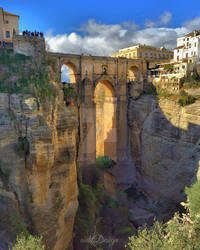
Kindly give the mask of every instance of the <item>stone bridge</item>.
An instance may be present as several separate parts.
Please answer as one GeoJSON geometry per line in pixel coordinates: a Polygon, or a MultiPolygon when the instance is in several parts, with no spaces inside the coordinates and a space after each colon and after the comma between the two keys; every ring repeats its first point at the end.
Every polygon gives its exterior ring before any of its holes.
{"type": "MultiPolygon", "coordinates": [[[[53,61],[54,69],[60,77],[61,82],[61,69],[63,65],[69,66],[70,74],[70,82],[75,84],[77,90],[80,98],[79,112],[80,128],[79,165],[88,165],[93,164],[98,156],[103,155],[108,155],[117,162],[117,166],[121,166],[126,173],[132,173],[125,167],[130,165],[132,170],[133,168],[129,150],[129,132],[127,118],[128,101],[131,96],[136,97],[143,89],[143,85],[147,70],[147,63],[143,60],[136,59],[118,58],[95,56],[91,56],[45,52],[45,39],[31,37],[17,36],[14,37],[13,45],[15,53],[19,53],[35,57],[38,62],[43,60],[41,59],[45,54],[50,61],[49,64],[53,61]]],[[[117,176],[121,176],[123,172],[120,170],[117,176]]],[[[122,183],[123,178],[119,179],[122,183]]]]}
{"type": "Polygon", "coordinates": [[[93,163],[98,155],[108,155],[119,164],[130,161],[129,153],[129,149],[127,121],[127,115],[128,97],[136,95],[138,91],[142,91],[143,87],[143,81],[147,71],[147,66],[145,61],[122,58],[118,58],[94,56],[89,56],[69,54],[53,53],[48,53],[49,56],[56,61],[57,67],[61,70],[62,65],[67,65],[70,71],[70,82],[76,84],[80,98],[80,136],[81,140],[79,156],[79,161],[80,165],[93,163]]]}

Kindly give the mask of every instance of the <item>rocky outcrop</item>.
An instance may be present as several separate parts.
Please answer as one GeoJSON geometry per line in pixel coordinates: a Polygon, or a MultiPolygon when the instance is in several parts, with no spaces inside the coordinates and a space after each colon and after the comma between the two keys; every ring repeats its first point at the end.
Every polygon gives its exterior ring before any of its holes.
{"type": "Polygon", "coordinates": [[[172,203],[174,205],[184,200],[184,188],[192,183],[196,180],[199,163],[200,155],[200,101],[197,101],[193,104],[184,107],[180,107],[175,101],[167,99],[162,99],[158,100],[156,96],[145,95],[135,101],[131,100],[129,107],[129,123],[131,134],[131,147],[132,155],[136,167],[137,177],[137,187],[141,190],[155,203],[163,207],[163,211],[168,210],[172,203]]]}
{"type": "Polygon", "coordinates": [[[63,96],[62,90],[55,86],[57,93],[57,97],[40,105],[33,96],[25,94],[10,94],[0,93],[0,205],[1,217],[14,211],[23,217],[28,225],[32,232],[43,235],[46,242],[50,249],[71,249],[74,218],[78,207],[77,197],[78,193],[76,175],[77,134],[78,125],[77,112],[75,107],[66,107],[63,96]]]}

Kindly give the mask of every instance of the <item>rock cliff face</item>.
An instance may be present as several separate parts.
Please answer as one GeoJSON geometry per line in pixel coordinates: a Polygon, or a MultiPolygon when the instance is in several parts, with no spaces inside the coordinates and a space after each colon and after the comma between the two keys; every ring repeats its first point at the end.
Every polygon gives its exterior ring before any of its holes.
{"type": "Polygon", "coordinates": [[[197,101],[193,104],[185,107],[181,107],[172,100],[164,99],[159,100],[154,96],[146,95],[135,101],[131,100],[129,108],[129,122],[131,133],[131,146],[132,156],[134,160],[137,173],[137,180],[138,188],[142,190],[154,203],[158,204],[163,208],[163,212],[166,212],[172,204],[174,205],[184,200],[184,187],[189,185],[196,180],[200,156],[200,101],[197,101]]]}
{"type": "MultiPolygon", "coordinates": [[[[74,218],[78,207],[77,197],[78,193],[76,175],[77,132],[78,126],[78,122],[76,109],[65,105],[62,90],[57,89],[57,97],[52,101],[47,101],[42,105],[38,105],[37,101],[33,96],[25,94],[12,94],[0,93],[0,207],[1,221],[3,224],[3,218],[7,217],[11,218],[13,214],[22,216],[33,232],[43,235],[46,242],[50,249],[71,249],[74,218]]],[[[0,222],[0,231],[7,235],[7,241],[3,247],[12,239],[9,233],[9,228],[3,227],[0,222]]],[[[6,238],[4,234],[3,240],[6,238]]]]}

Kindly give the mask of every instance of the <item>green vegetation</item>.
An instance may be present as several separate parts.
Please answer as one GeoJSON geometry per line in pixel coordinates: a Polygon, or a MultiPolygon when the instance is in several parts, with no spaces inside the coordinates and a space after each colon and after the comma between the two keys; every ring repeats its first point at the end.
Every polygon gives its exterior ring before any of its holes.
{"type": "Polygon", "coordinates": [[[169,72],[173,71],[174,67],[174,65],[172,64],[165,64],[164,66],[164,70],[168,72],[169,72]]]}
{"type": "Polygon", "coordinates": [[[132,226],[125,226],[121,228],[120,232],[125,233],[131,233],[131,234],[135,233],[135,232],[132,226]]]}
{"type": "Polygon", "coordinates": [[[79,199],[78,197],[79,202],[79,206],[75,221],[75,231],[77,235],[81,238],[82,237],[89,236],[92,231],[93,231],[95,223],[95,220],[99,213],[99,208],[97,199],[91,187],[91,186],[80,183],[79,186],[79,199]]]}
{"type": "Polygon", "coordinates": [[[184,106],[194,103],[196,99],[194,99],[196,98],[190,95],[188,95],[188,93],[183,90],[182,89],[180,93],[181,97],[182,98],[179,98],[178,102],[180,106],[184,106]]]}
{"type": "Polygon", "coordinates": [[[185,188],[185,192],[187,196],[189,203],[189,208],[191,212],[191,215],[194,216],[198,214],[199,213],[200,215],[200,205],[199,207],[200,201],[200,196],[199,192],[200,188],[200,181],[198,181],[191,186],[192,187],[187,187],[185,188]]]}
{"type": "MultiPolygon", "coordinates": [[[[17,236],[18,235],[22,233],[28,233],[27,226],[21,216],[15,211],[12,210],[10,211],[5,212],[0,215],[0,223],[1,221],[2,225],[5,225],[5,229],[12,233],[13,240],[15,240],[17,236]]],[[[8,203],[9,205],[9,198],[5,196],[1,196],[0,202],[1,200],[2,204],[4,203],[8,203]]]]}
{"type": "MultiPolygon", "coordinates": [[[[8,211],[7,213],[0,216],[0,221],[7,228],[4,228],[12,233],[12,241],[15,242],[14,246],[11,248],[14,250],[22,250],[26,249],[35,250],[42,250],[46,249],[43,243],[42,242],[42,237],[39,237],[31,235],[28,231],[27,226],[24,221],[22,217],[15,211],[8,211]]],[[[9,202],[5,200],[8,198],[6,197],[4,198],[3,198],[2,202],[9,202]]]]}
{"type": "Polygon", "coordinates": [[[100,216],[100,212],[101,208],[114,208],[119,207],[119,203],[109,195],[106,192],[104,187],[103,182],[99,176],[97,181],[92,185],[87,185],[83,183],[82,182],[82,174],[80,169],[77,165],[77,177],[79,189],[79,195],[78,199],[79,203],[78,211],[76,215],[75,222],[74,231],[76,235],[77,238],[81,239],[87,237],[92,233],[94,232],[94,229],[100,216]]]}
{"type": "Polygon", "coordinates": [[[23,250],[27,249],[32,250],[44,250],[46,249],[45,246],[42,241],[42,237],[32,236],[34,235],[28,234],[23,233],[18,236],[15,244],[13,248],[11,249],[16,250],[23,250]]]}
{"type": "Polygon", "coordinates": [[[186,88],[199,88],[200,86],[200,78],[199,74],[195,71],[194,73],[193,71],[193,74],[186,78],[185,79],[183,83],[183,86],[186,88]]]}
{"type": "Polygon", "coordinates": [[[0,64],[5,66],[9,66],[13,64],[19,64],[24,63],[29,60],[30,60],[31,57],[20,54],[15,54],[15,56],[12,49],[2,49],[4,50],[0,50],[0,64]]]}
{"type": "Polygon", "coordinates": [[[74,230],[79,238],[80,239],[89,236],[92,231],[93,231],[96,217],[99,215],[99,205],[93,188],[89,185],[83,184],[82,181],[82,174],[81,170],[78,165],[76,166],[77,170],[77,179],[79,190],[79,194],[78,198],[79,204],[78,211],[76,215],[75,220],[74,230]]]}
{"type": "Polygon", "coordinates": [[[10,223],[12,233],[16,236],[21,233],[24,232],[22,233],[26,233],[28,232],[27,230],[27,226],[21,216],[19,215],[15,212],[10,212],[6,217],[6,221],[10,223]]]}
{"type": "Polygon", "coordinates": [[[188,210],[187,214],[180,214],[176,213],[170,221],[166,223],[160,223],[156,221],[153,228],[147,228],[146,226],[142,229],[138,229],[138,235],[129,237],[129,244],[128,242],[129,249],[136,250],[144,249],[149,250],[162,250],[175,249],[173,250],[185,249],[189,250],[196,249],[200,249],[200,209],[199,205],[200,199],[200,194],[199,190],[200,186],[200,182],[199,181],[190,187],[185,189],[188,199],[189,210],[188,210]]]}
{"type": "Polygon", "coordinates": [[[116,164],[115,161],[114,161],[108,156],[99,156],[98,158],[97,156],[96,162],[97,166],[103,169],[106,169],[111,168],[116,164]]]}
{"type": "Polygon", "coordinates": [[[153,84],[149,83],[148,86],[148,88],[142,92],[140,96],[137,98],[139,98],[143,95],[157,95],[157,92],[156,88],[153,84]]]}
{"type": "Polygon", "coordinates": [[[40,103],[44,102],[55,96],[55,91],[53,87],[49,82],[45,59],[41,64],[35,63],[32,57],[19,54],[14,54],[12,50],[7,50],[5,49],[0,51],[0,65],[3,69],[0,78],[0,92],[10,93],[10,94],[14,93],[31,94],[35,96],[40,103]]]}
{"type": "Polygon", "coordinates": [[[167,99],[173,94],[171,94],[165,89],[160,89],[162,90],[157,90],[158,97],[163,97],[163,98],[167,99]]]}
{"type": "Polygon", "coordinates": [[[68,84],[66,85],[68,86],[63,89],[64,93],[64,98],[67,106],[68,105],[70,104],[72,100],[76,101],[78,96],[77,93],[77,92],[74,86],[71,85],[73,84],[68,84]]]}

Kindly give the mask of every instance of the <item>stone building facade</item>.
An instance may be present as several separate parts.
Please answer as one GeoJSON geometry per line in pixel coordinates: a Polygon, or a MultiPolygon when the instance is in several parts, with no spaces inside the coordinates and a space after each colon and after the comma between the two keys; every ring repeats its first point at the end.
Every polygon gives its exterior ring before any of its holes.
{"type": "Polygon", "coordinates": [[[0,41],[8,42],[12,42],[13,38],[13,34],[18,34],[19,32],[19,16],[15,14],[10,13],[3,10],[3,8],[0,8],[0,41]]]}
{"type": "Polygon", "coordinates": [[[174,50],[174,60],[175,62],[179,62],[185,60],[193,60],[190,62],[199,61],[200,53],[200,30],[194,30],[194,31],[190,33],[183,37],[178,38],[177,41],[177,46],[174,50]]]}
{"type": "Polygon", "coordinates": [[[112,57],[123,57],[131,59],[140,59],[142,58],[150,61],[155,60],[166,60],[173,59],[173,52],[163,47],[159,48],[153,46],[141,45],[140,44],[138,45],[122,49],[117,52],[110,55],[112,57]]]}

